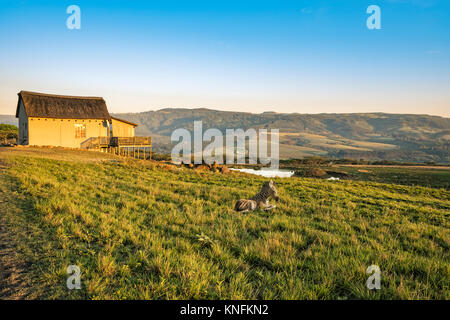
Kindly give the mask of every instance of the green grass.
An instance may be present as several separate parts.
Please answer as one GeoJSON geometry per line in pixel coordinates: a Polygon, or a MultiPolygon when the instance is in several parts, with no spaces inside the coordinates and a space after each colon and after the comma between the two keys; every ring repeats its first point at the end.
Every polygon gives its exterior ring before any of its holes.
{"type": "Polygon", "coordinates": [[[433,188],[443,188],[450,191],[450,171],[447,167],[443,168],[425,168],[403,166],[395,167],[371,166],[367,167],[363,166],[325,166],[321,165],[317,166],[304,166],[287,166],[284,168],[296,171],[300,177],[305,172],[309,172],[312,168],[325,170],[330,173],[322,178],[336,176],[342,179],[346,179],[358,181],[366,181],[413,186],[421,186],[433,188]]]}
{"type": "Polygon", "coordinates": [[[281,200],[273,212],[236,213],[231,209],[238,198],[254,196],[265,179],[260,177],[234,173],[223,175],[134,160],[118,162],[106,161],[85,161],[90,157],[77,158],[76,152],[59,150],[68,160],[54,159],[28,151],[25,155],[18,152],[0,155],[9,167],[0,172],[0,186],[4,200],[0,205],[2,217],[25,267],[25,276],[30,280],[31,298],[62,299],[392,299],[449,299],[450,253],[450,194],[448,190],[353,181],[332,182],[305,178],[275,179],[281,200]],[[366,288],[366,268],[373,264],[379,265],[382,273],[382,290],[370,291],[366,288]],[[66,267],[73,264],[80,266],[82,289],[69,291],[66,287],[66,267]]]}
{"type": "Polygon", "coordinates": [[[371,181],[407,185],[417,185],[435,188],[444,188],[450,191],[450,170],[446,169],[413,168],[389,167],[370,167],[366,168],[362,167],[339,167],[339,170],[349,173],[351,178],[357,180],[371,181]],[[369,171],[367,172],[360,172],[361,169],[369,171]]]}

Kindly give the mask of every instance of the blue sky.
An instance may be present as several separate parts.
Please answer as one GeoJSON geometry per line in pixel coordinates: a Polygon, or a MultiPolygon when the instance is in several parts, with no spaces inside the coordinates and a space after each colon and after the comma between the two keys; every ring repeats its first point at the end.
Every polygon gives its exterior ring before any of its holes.
{"type": "Polygon", "coordinates": [[[20,1],[0,0],[0,114],[14,114],[18,91],[25,90],[62,94],[104,96],[110,112],[137,112],[168,107],[206,107],[218,109],[257,112],[268,111],[310,113],[333,112],[384,112],[432,114],[450,117],[450,0],[370,0],[260,1],[211,0],[207,1],[71,1],[20,1]],[[373,3],[381,8],[381,30],[369,30],[366,26],[366,8],[373,3]],[[69,30],[66,26],[66,7],[74,4],[81,8],[81,30],[69,30]]]}

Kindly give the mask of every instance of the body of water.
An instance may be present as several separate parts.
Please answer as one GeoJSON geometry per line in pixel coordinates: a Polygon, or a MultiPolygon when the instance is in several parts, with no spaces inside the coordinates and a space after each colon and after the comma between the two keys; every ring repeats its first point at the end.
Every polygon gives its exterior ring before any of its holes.
{"type": "Polygon", "coordinates": [[[249,169],[237,169],[231,168],[230,170],[259,175],[265,177],[277,177],[286,178],[291,177],[294,175],[294,171],[285,170],[265,168],[259,169],[261,170],[249,169]]]}

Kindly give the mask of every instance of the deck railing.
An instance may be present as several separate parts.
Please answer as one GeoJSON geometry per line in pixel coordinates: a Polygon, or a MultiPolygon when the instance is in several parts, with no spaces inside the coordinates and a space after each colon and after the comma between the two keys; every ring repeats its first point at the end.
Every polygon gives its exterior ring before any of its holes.
{"type": "Polygon", "coordinates": [[[133,157],[140,159],[151,159],[151,137],[92,137],[81,143],[80,147],[83,149],[96,150],[100,150],[119,155],[133,157]]]}
{"type": "Polygon", "coordinates": [[[110,137],[92,137],[88,139],[81,143],[80,148],[83,149],[95,149],[103,147],[108,147],[110,144],[110,137]]]}
{"type": "Polygon", "coordinates": [[[130,146],[147,146],[151,145],[151,137],[111,137],[110,144],[111,147],[130,146]]]}
{"type": "Polygon", "coordinates": [[[133,146],[140,147],[151,146],[151,137],[92,137],[81,143],[80,148],[83,149],[94,149],[112,147],[126,147],[133,146]]]}

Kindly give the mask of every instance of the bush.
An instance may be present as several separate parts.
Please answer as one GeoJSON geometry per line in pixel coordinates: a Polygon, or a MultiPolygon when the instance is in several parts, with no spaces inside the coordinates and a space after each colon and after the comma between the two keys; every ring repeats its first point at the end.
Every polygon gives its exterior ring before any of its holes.
{"type": "Polygon", "coordinates": [[[306,167],[304,168],[300,168],[299,170],[295,171],[295,175],[298,176],[304,177],[323,178],[327,176],[327,172],[324,170],[319,168],[313,167],[306,167]]]}
{"type": "Polygon", "coordinates": [[[18,129],[16,126],[7,124],[0,124],[0,142],[3,143],[7,144],[9,142],[6,140],[11,139],[17,139],[18,137],[18,129]]]}

